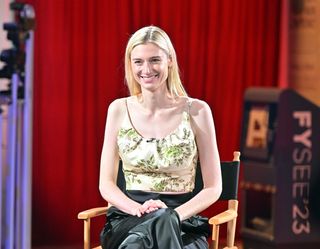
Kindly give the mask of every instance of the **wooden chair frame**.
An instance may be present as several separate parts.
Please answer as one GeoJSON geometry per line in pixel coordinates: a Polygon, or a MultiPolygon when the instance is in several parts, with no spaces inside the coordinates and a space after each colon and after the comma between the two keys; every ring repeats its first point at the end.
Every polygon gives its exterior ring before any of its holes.
{"type": "MultiPolygon", "coordinates": [[[[220,225],[227,224],[227,234],[226,247],[223,249],[236,249],[238,248],[234,245],[236,228],[236,224],[238,213],[238,202],[237,197],[233,199],[228,199],[228,209],[210,218],[209,219],[209,224],[212,225],[212,242],[210,246],[214,249],[218,249],[219,239],[219,233],[220,225]]],[[[90,231],[91,219],[99,216],[106,215],[109,206],[104,207],[99,207],[86,210],[78,213],[78,219],[83,220],[84,224],[84,249],[91,249],[90,244],[90,231]]],[[[237,168],[238,166],[236,177],[236,192],[238,188],[238,179],[240,159],[240,152],[236,151],[233,154],[233,162],[237,162],[237,168]]],[[[101,246],[92,248],[95,249],[101,249],[101,246]]]]}

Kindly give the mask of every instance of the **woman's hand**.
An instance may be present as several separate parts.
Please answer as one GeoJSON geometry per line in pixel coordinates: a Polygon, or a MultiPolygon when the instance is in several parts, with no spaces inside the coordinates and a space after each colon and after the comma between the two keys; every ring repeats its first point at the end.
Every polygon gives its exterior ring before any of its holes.
{"type": "Polygon", "coordinates": [[[149,213],[157,210],[160,208],[167,208],[166,204],[160,200],[156,200],[150,199],[151,200],[147,200],[142,206],[145,213],[149,213]]]}
{"type": "Polygon", "coordinates": [[[132,214],[136,216],[140,217],[144,214],[146,213],[150,213],[155,211],[159,209],[160,208],[167,208],[167,205],[163,202],[160,200],[155,200],[151,199],[146,201],[145,202],[134,210],[132,214]]]}

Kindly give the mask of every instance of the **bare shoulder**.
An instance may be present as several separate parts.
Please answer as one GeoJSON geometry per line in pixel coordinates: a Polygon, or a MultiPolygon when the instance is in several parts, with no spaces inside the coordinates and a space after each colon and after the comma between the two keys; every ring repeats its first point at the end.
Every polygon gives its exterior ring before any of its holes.
{"type": "Polygon", "coordinates": [[[200,117],[204,115],[206,116],[207,115],[212,116],[210,106],[204,101],[199,99],[193,98],[189,98],[189,102],[191,103],[190,108],[190,115],[194,118],[200,117]]]}
{"type": "Polygon", "coordinates": [[[190,107],[190,111],[191,125],[193,130],[196,135],[197,136],[204,133],[203,131],[209,132],[207,131],[211,130],[214,127],[213,118],[211,110],[209,106],[205,101],[197,99],[192,98],[188,98],[191,103],[190,107]]]}
{"type": "Polygon", "coordinates": [[[110,103],[110,104],[108,108],[108,118],[114,120],[114,121],[117,120],[121,121],[123,118],[126,112],[126,99],[128,98],[119,98],[114,100],[110,103]]]}
{"type": "Polygon", "coordinates": [[[126,103],[126,98],[119,98],[114,100],[109,104],[108,111],[109,112],[111,112],[116,114],[120,114],[124,109],[125,111],[126,106],[124,105],[126,105],[125,101],[126,103]]]}

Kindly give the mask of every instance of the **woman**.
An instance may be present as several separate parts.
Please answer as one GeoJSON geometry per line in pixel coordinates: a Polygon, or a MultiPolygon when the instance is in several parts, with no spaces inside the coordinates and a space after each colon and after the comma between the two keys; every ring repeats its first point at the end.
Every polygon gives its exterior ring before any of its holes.
{"type": "Polygon", "coordinates": [[[134,33],[128,41],[125,58],[125,77],[131,96],[113,101],[108,108],[104,142],[102,151],[99,188],[102,196],[112,206],[109,210],[107,216],[107,222],[101,234],[102,247],[110,249],[117,248],[158,248],[162,249],[197,248],[209,248],[206,239],[209,227],[207,219],[196,215],[207,208],[219,198],[222,188],[219,153],[217,147],[214,124],[210,108],[205,102],[188,97],[181,83],[175,50],[167,34],[159,28],[154,26],[147,26],[134,33]],[[199,193],[193,196],[195,174],[198,158],[200,161],[204,187],[199,193]],[[126,190],[124,194],[117,186],[116,181],[118,170],[119,159],[121,157],[126,184],[126,190]]]}

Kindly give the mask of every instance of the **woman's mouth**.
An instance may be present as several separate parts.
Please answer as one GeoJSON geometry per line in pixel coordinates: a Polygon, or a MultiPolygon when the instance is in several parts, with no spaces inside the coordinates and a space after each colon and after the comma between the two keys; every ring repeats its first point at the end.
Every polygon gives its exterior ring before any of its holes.
{"type": "Polygon", "coordinates": [[[140,75],[141,78],[146,79],[150,79],[158,77],[158,74],[154,74],[152,75],[140,75]]]}
{"type": "Polygon", "coordinates": [[[153,74],[151,75],[140,75],[141,80],[145,83],[153,83],[155,79],[156,80],[158,78],[159,74],[153,74]]]}

